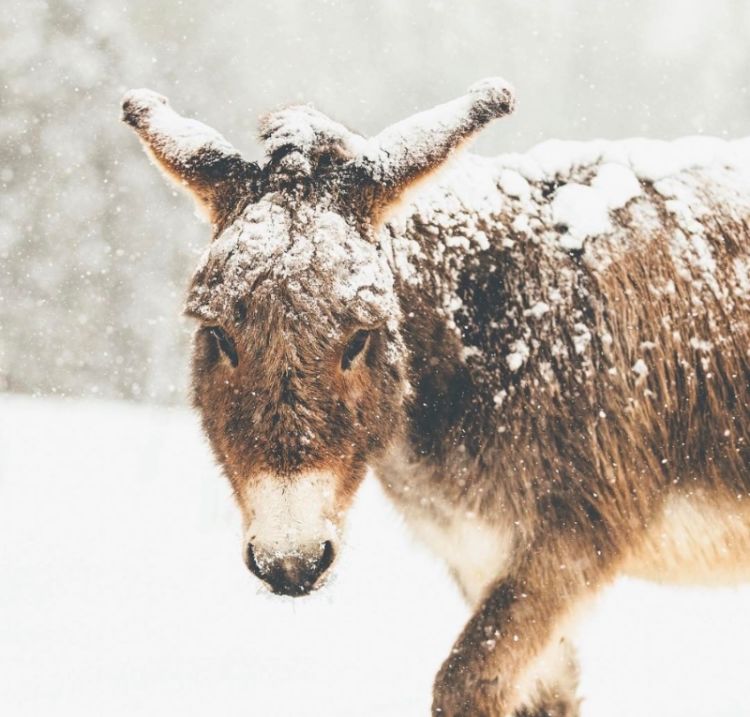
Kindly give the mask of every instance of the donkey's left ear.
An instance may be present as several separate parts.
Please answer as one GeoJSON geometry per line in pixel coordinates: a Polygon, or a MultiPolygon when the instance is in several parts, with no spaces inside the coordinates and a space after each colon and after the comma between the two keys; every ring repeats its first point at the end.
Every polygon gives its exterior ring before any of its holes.
{"type": "Polygon", "coordinates": [[[188,189],[209,221],[216,223],[236,206],[238,200],[255,192],[260,169],[256,164],[243,159],[221,134],[200,122],[180,116],[170,107],[166,98],[150,90],[141,89],[128,92],[122,100],[122,120],[135,129],[147,151],[157,164],[172,180],[188,189]]]}
{"type": "Polygon", "coordinates": [[[511,85],[501,78],[494,77],[485,79],[472,85],[463,96],[424,112],[419,113],[389,127],[368,141],[366,149],[355,161],[358,166],[360,181],[367,189],[370,212],[374,219],[381,218],[389,206],[397,202],[404,191],[444,163],[455,150],[493,120],[511,114],[515,105],[515,94],[511,85]]]}

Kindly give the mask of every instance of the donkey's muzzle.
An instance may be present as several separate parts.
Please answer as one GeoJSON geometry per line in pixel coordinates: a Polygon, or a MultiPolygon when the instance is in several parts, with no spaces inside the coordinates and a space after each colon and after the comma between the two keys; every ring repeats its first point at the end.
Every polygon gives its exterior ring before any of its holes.
{"type": "Polygon", "coordinates": [[[246,563],[251,572],[267,584],[275,594],[291,596],[302,596],[311,592],[320,578],[332,564],[334,559],[334,548],[331,541],[326,541],[313,550],[308,549],[290,554],[279,554],[255,548],[251,543],[247,545],[246,563]]]}

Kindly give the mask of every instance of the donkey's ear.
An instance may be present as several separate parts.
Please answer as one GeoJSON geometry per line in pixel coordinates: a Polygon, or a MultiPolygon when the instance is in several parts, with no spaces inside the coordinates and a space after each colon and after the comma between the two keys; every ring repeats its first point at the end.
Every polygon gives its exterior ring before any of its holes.
{"type": "Polygon", "coordinates": [[[371,209],[374,217],[381,216],[390,204],[394,203],[408,187],[440,166],[456,148],[469,139],[492,120],[509,114],[513,111],[515,102],[513,88],[501,78],[488,78],[472,85],[463,96],[424,112],[419,113],[389,127],[368,142],[368,146],[357,160],[360,176],[366,177],[369,188],[371,209]]]}
{"type": "Polygon", "coordinates": [[[170,107],[165,97],[146,89],[128,91],[122,102],[122,120],[135,129],[147,151],[157,164],[172,180],[188,189],[209,221],[216,223],[233,208],[241,197],[254,195],[260,170],[255,163],[245,161],[222,135],[200,122],[180,116],[170,107]]]}

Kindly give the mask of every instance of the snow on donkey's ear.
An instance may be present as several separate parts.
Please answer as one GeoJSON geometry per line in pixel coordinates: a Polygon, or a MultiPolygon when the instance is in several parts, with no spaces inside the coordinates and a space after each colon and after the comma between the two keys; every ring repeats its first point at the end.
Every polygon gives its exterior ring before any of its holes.
{"type": "Polygon", "coordinates": [[[372,188],[371,209],[374,216],[382,216],[383,210],[396,201],[406,189],[441,166],[456,149],[467,141],[491,121],[509,114],[513,111],[515,103],[514,91],[510,84],[500,78],[494,77],[482,80],[469,87],[465,94],[451,101],[410,117],[387,128],[367,143],[357,162],[372,188]]]}
{"type": "Polygon", "coordinates": [[[234,208],[239,200],[253,194],[260,171],[256,164],[245,161],[221,134],[198,121],[180,116],[170,106],[166,98],[148,89],[140,89],[127,92],[122,101],[122,120],[135,130],[153,161],[174,181],[189,190],[208,219],[214,224],[234,208]]]}

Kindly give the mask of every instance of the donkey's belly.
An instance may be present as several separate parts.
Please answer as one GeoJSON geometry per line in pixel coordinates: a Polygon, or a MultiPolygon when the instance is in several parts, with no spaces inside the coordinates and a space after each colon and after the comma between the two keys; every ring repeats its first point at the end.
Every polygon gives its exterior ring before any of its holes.
{"type": "Polygon", "coordinates": [[[679,496],[671,499],[666,503],[663,513],[648,533],[645,541],[626,563],[625,572],[633,576],[660,582],[691,584],[732,584],[750,580],[750,497],[735,501],[727,499],[720,502],[694,497],[679,496]]]}

